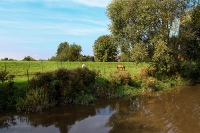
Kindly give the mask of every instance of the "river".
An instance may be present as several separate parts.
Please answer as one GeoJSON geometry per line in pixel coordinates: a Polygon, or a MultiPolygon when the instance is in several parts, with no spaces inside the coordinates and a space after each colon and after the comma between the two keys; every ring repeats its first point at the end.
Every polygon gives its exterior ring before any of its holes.
{"type": "Polygon", "coordinates": [[[92,105],[85,106],[79,105],[68,105],[55,107],[44,111],[39,113],[22,114],[14,112],[0,112],[0,133],[37,133],[41,132],[44,133],[196,133],[200,132],[200,85],[196,85],[194,86],[183,86],[165,90],[163,91],[148,93],[140,95],[134,95],[119,99],[101,99],[96,103],[92,105]]]}

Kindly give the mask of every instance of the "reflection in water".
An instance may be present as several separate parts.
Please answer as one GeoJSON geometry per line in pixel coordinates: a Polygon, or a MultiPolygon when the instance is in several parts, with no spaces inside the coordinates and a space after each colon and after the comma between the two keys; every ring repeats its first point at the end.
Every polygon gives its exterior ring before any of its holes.
{"type": "Polygon", "coordinates": [[[96,110],[96,115],[92,117],[89,117],[81,121],[77,122],[72,126],[70,131],[68,132],[71,133],[90,133],[88,132],[93,133],[105,133],[110,132],[108,131],[112,128],[111,127],[105,126],[105,124],[109,119],[112,114],[116,112],[117,111],[110,111],[110,107],[108,105],[108,107],[96,110]]]}
{"type": "Polygon", "coordinates": [[[121,99],[114,99],[110,100],[106,99],[102,99],[94,105],[87,106],[73,105],[69,105],[60,107],[56,107],[45,111],[40,113],[24,114],[20,114],[5,112],[0,112],[0,133],[21,133],[30,132],[34,133],[38,132],[49,133],[82,133],[86,132],[97,133],[136,133],[140,132],[145,133],[175,133],[183,132],[186,133],[195,133],[200,131],[200,85],[195,86],[178,88],[170,90],[159,92],[150,93],[142,95],[135,96],[131,96],[121,99]]]}

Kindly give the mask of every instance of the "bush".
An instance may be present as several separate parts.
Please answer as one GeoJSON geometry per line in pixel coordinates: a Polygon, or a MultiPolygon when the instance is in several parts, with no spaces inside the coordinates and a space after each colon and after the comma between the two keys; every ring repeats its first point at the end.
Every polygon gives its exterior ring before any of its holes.
{"type": "Polygon", "coordinates": [[[77,93],[76,99],[75,97],[74,103],[78,104],[82,104],[87,105],[91,102],[95,101],[96,100],[93,95],[89,93],[82,92],[78,94],[77,93]]]}
{"type": "Polygon", "coordinates": [[[180,71],[180,75],[184,78],[188,79],[192,82],[190,83],[195,83],[199,82],[200,74],[200,65],[198,63],[190,61],[184,61],[181,65],[180,71]]]}
{"type": "Polygon", "coordinates": [[[141,86],[144,93],[145,92],[148,91],[146,92],[154,91],[159,89],[157,85],[158,85],[157,82],[157,80],[156,79],[152,77],[148,77],[147,79],[143,79],[142,82],[141,86]]]}
{"type": "Polygon", "coordinates": [[[94,89],[93,94],[97,97],[107,97],[107,95],[110,90],[110,85],[108,80],[104,78],[100,77],[97,77],[94,85],[94,88],[93,91],[94,89]]]}
{"type": "Polygon", "coordinates": [[[114,83],[124,85],[126,84],[129,84],[131,80],[131,76],[129,72],[125,71],[122,72],[118,70],[115,71],[110,73],[109,78],[112,85],[114,83]]]}
{"type": "Polygon", "coordinates": [[[16,98],[15,93],[17,92],[17,88],[14,85],[14,80],[13,82],[14,76],[15,75],[9,75],[9,73],[5,71],[1,71],[0,74],[0,81],[1,79],[0,88],[0,110],[9,109],[13,109],[16,102],[15,96],[16,98]]]}
{"type": "Polygon", "coordinates": [[[93,90],[97,74],[95,70],[92,71],[87,68],[78,68],[73,70],[69,70],[62,68],[59,69],[53,72],[39,73],[35,74],[37,75],[29,81],[29,90],[24,99],[23,98],[19,98],[17,102],[17,110],[20,111],[25,110],[23,111],[30,112],[36,112],[41,110],[47,107],[52,106],[56,104],[63,104],[70,103],[87,104],[94,100],[93,95],[95,91],[93,90]]]}
{"type": "Polygon", "coordinates": [[[18,112],[25,111],[26,113],[33,112],[38,112],[43,110],[44,109],[49,107],[49,103],[48,94],[43,90],[45,89],[37,88],[36,89],[32,89],[30,90],[26,93],[26,97],[25,99],[21,98],[18,98],[17,101],[16,108],[18,112]]]}

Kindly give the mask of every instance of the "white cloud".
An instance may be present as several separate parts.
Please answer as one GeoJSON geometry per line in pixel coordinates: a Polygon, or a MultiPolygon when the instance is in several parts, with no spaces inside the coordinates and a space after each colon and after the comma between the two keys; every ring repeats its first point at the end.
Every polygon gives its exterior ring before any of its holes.
{"type": "Polygon", "coordinates": [[[87,5],[88,6],[94,6],[101,7],[105,7],[112,1],[110,0],[73,0],[74,2],[87,5]]]}
{"type": "Polygon", "coordinates": [[[5,3],[12,2],[14,3],[19,2],[32,2],[43,3],[49,6],[58,6],[58,5],[62,7],[65,7],[73,4],[73,2],[77,3],[78,4],[83,4],[89,6],[101,7],[105,7],[112,1],[110,0],[27,0],[29,1],[25,0],[4,0],[0,2],[7,2],[5,3]]]}
{"type": "Polygon", "coordinates": [[[63,41],[67,41],[71,43],[75,42],[82,46],[84,54],[89,54],[92,49],[93,42],[101,35],[109,34],[107,26],[109,22],[104,13],[105,12],[105,8],[108,4],[110,0],[27,0],[2,0],[1,4],[6,6],[1,6],[0,9],[1,18],[0,23],[0,46],[2,47],[0,50],[0,58],[6,57],[18,59],[22,58],[26,55],[31,53],[31,56],[37,55],[38,58],[45,58],[50,57],[54,54],[58,44],[63,41]],[[49,49],[52,52],[39,54],[39,51],[47,51],[47,45],[49,49]],[[30,51],[26,53],[22,51],[30,51]],[[101,8],[95,8],[97,7],[103,7],[101,8]],[[41,54],[44,57],[40,57],[41,54]],[[36,4],[32,4],[32,2],[36,4]]]}

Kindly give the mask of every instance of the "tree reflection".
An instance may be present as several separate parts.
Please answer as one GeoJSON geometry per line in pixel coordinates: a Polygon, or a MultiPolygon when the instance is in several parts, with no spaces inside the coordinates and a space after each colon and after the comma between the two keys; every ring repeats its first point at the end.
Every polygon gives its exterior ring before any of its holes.
{"type": "MultiPolygon", "coordinates": [[[[21,122],[36,127],[36,128],[40,126],[48,128],[51,126],[53,126],[58,129],[60,133],[66,133],[70,131],[78,123],[80,124],[86,122],[83,120],[88,120],[87,118],[98,116],[106,115],[106,119],[105,124],[102,128],[106,127],[109,131],[110,129],[109,133],[124,132],[122,133],[145,132],[198,132],[200,129],[199,122],[200,124],[200,100],[199,98],[200,94],[200,90],[198,86],[196,88],[194,87],[187,89],[180,89],[182,90],[175,89],[167,91],[157,92],[151,93],[144,95],[135,96],[131,96],[120,99],[102,99],[93,105],[86,106],[78,105],[68,105],[60,107],[56,107],[39,113],[23,114],[9,113],[9,112],[0,114],[0,129],[7,128],[9,129],[10,127],[15,126],[21,122]]],[[[98,119],[96,120],[93,121],[98,121],[98,119]]]]}
{"type": "Polygon", "coordinates": [[[15,126],[16,125],[16,121],[15,123],[16,120],[15,116],[10,114],[7,115],[3,114],[5,115],[0,116],[0,129],[5,128],[9,128],[11,126],[15,126]]]}

